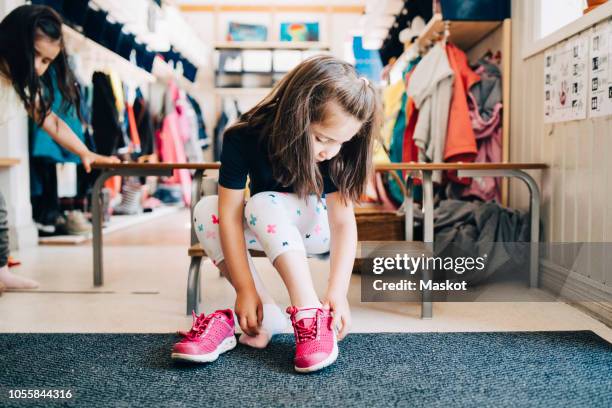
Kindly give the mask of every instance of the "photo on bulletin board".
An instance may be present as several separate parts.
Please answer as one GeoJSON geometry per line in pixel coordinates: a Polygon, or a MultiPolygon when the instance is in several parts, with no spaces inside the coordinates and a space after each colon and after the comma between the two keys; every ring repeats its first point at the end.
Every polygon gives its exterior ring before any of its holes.
{"type": "Polygon", "coordinates": [[[267,28],[265,25],[247,24],[232,22],[229,23],[227,41],[267,41],[267,28]]]}
{"type": "Polygon", "coordinates": [[[282,22],[280,30],[280,41],[292,41],[296,42],[309,41],[319,41],[319,22],[312,23],[294,22],[282,22]]]}

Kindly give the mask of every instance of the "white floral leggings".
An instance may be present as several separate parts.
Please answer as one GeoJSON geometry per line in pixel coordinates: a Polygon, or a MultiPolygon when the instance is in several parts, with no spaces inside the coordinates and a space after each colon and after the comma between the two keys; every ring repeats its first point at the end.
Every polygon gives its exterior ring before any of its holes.
{"type": "MultiPolygon", "coordinates": [[[[280,255],[288,251],[298,250],[308,254],[321,254],[329,252],[330,244],[330,234],[325,199],[319,202],[316,195],[310,195],[305,199],[301,199],[294,193],[261,192],[248,199],[245,204],[243,224],[245,240],[248,249],[263,250],[272,263],[280,255]]],[[[197,236],[202,246],[215,265],[219,264],[224,259],[219,236],[219,225],[218,196],[205,196],[196,204],[194,211],[194,222],[197,236]]]]}

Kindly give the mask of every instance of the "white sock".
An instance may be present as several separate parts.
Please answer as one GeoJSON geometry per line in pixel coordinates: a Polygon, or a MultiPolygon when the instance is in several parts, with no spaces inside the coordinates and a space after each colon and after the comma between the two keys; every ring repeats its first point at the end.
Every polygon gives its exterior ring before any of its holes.
{"type": "Polygon", "coordinates": [[[239,342],[248,346],[256,348],[265,348],[270,341],[273,335],[280,333],[287,327],[288,322],[282,310],[274,303],[263,304],[263,310],[264,316],[260,330],[260,333],[256,336],[250,336],[244,332],[239,338],[239,342]]]}
{"type": "Polygon", "coordinates": [[[8,266],[3,266],[5,267],[0,268],[0,281],[6,285],[8,289],[34,289],[39,286],[38,282],[27,278],[18,276],[10,272],[8,266]]]}
{"type": "Polygon", "coordinates": [[[263,304],[264,318],[262,324],[262,328],[272,335],[281,333],[288,325],[288,321],[285,315],[278,305],[274,303],[270,304],[263,304]]]}
{"type": "Polygon", "coordinates": [[[322,306],[321,302],[316,305],[308,306],[304,306],[297,308],[299,309],[297,313],[296,314],[296,321],[300,320],[304,318],[314,318],[316,315],[317,309],[322,307],[322,306]]]}

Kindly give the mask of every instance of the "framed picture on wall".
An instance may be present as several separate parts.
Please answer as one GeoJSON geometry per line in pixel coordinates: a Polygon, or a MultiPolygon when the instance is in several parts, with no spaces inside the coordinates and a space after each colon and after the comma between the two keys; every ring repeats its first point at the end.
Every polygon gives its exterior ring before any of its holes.
{"type": "Polygon", "coordinates": [[[246,24],[234,22],[229,23],[227,39],[229,41],[267,41],[267,28],[265,25],[251,24],[246,24]]]}
{"type": "Polygon", "coordinates": [[[287,41],[301,42],[306,41],[319,41],[319,22],[311,22],[307,23],[303,22],[282,22],[280,29],[280,41],[287,41]]]}

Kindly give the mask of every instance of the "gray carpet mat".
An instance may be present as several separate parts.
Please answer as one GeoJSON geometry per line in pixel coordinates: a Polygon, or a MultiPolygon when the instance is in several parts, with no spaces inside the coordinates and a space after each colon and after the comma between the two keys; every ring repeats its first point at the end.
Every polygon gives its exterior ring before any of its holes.
{"type": "Polygon", "coordinates": [[[241,345],[220,357],[216,362],[204,365],[174,363],[169,357],[171,345],[180,338],[173,334],[0,334],[0,406],[110,406],[141,407],[300,406],[328,406],[481,407],[612,407],[612,346],[590,331],[572,332],[452,333],[414,333],[350,334],[340,345],[340,356],[334,365],[318,373],[303,375],[293,373],[292,362],[294,343],[292,334],[276,336],[266,350],[254,350],[241,345]],[[69,400],[17,400],[8,398],[10,389],[42,389],[72,390],[73,398],[69,400]]]}

